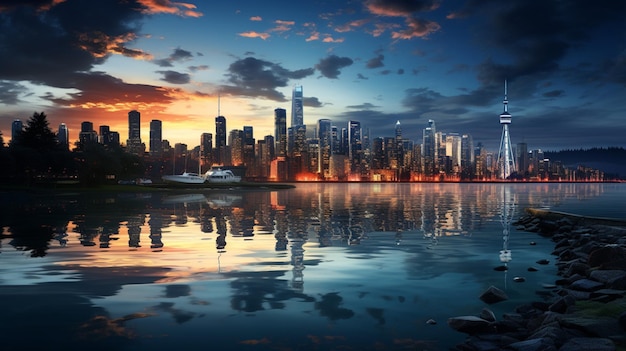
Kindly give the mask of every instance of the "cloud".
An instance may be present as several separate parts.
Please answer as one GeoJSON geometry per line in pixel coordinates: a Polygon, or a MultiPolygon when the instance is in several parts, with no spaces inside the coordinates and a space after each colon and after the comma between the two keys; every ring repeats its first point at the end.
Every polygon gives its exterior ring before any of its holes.
{"type": "Polygon", "coordinates": [[[247,57],[236,61],[229,66],[227,75],[229,82],[233,85],[225,85],[221,87],[221,91],[228,94],[253,97],[260,97],[276,101],[283,102],[287,100],[284,95],[275,89],[287,86],[291,79],[299,80],[311,75],[315,72],[313,68],[303,69],[292,71],[288,70],[277,64],[252,57],[247,57]]]}
{"type": "Polygon", "coordinates": [[[436,22],[430,21],[428,20],[410,17],[406,19],[407,26],[404,30],[396,31],[392,32],[392,39],[412,39],[417,37],[420,38],[425,38],[430,34],[439,30],[441,26],[436,22]]]}
{"type": "Polygon", "coordinates": [[[95,64],[102,63],[110,54],[119,54],[141,59],[150,58],[149,54],[137,49],[131,49],[127,45],[134,40],[139,29],[139,22],[142,18],[142,6],[135,2],[101,1],[94,2],[76,1],[54,2],[38,1],[31,4],[38,4],[37,8],[22,4],[3,8],[0,15],[0,80],[28,81],[55,86],[63,85],[64,77],[73,73],[90,71],[95,64]]]}
{"type": "Polygon", "coordinates": [[[209,69],[209,66],[207,65],[199,65],[195,66],[189,66],[188,68],[191,72],[204,71],[209,69]]]}
{"type": "Polygon", "coordinates": [[[192,58],[193,54],[189,51],[177,48],[166,58],[153,61],[156,64],[162,67],[172,67],[174,62],[179,62],[188,60],[192,58]]]}
{"type": "Polygon", "coordinates": [[[344,38],[340,38],[334,39],[330,34],[326,34],[324,40],[323,38],[323,42],[328,43],[339,43],[344,42],[345,39],[344,38]]]}
{"type": "Polygon", "coordinates": [[[0,104],[12,105],[20,102],[19,95],[27,91],[25,87],[18,83],[9,81],[0,81],[0,104]]]}
{"type": "Polygon", "coordinates": [[[312,107],[316,108],[324,106],[323,105],[319,100],[317,97],[303,97],[303,105],[307,107],[312,107]]]}
{"type": "Polygon", "coordinates": [[[380,54],[378,56],[367,61],[366,66],[367,68],[371,69],[383,67],[384,65],[383,60],[384,62],[384,55],[380,54]]]}
{"type": "Polygon", "coordinates": [[[250,21],[262,21],[262,17],[260,16],[252,16],[251,18],[250,16],[250,21]]]}
{"type": "Polygon", "coordinates": [[[169,0],[138,0],[136,1],[144,6],[143,11],[144,13],[153,14],[163,13],[172,14],[188,17],[201,17],[203,14],[200,12],[196,11],[196,6],[192,4],[188,3],[177,2],[173,2],[169,0]]]}
{"type": "Polygon", "coordinates": [[[163,76],[160,80],[173,84],[186,84],[190,82],[190,75],[186,73],[182,73],[170,70],[166,70],[168,71],[157,71],[157,73],[163,74],[163,76]]]}
{"type": "Polygon", "coordinates": [[[354,105],[346,106],[346,108],[351,109],[368,110],[376,108],[379,108],[379,106],[374,105],[370,103],[364,103],[360,105],[354,105]]]}
{"type": "Polygon", "coordinates": [[[347,57],[340,57],[335,55],[331,55],[327,57],[322,59],[315,66],[320,72],[324,77],[332,79],[337,79],[340,74],[340,69],[349,66],[353,64],[353,60],[347,57]]]}
{"type": "Polygon", "coordinates": [[[440,1],[436,0],[369,0],[364,2],[366,7],[372,14],[387,16],[405,17],[417,12],[431,11],[437,9],[439,6],[440,1]]]}
{"type": "Polygon", "coordinates": [[[250,38],[260,38],[264,40],[265,40],[270,37],[270,34],[269,33],[257,32],[253,31],[250,31],[246,32],[238,33],[238,35],[243,37],[250,38]]]}
{"type": "Polygon", "coordinates": [[[291,28],[295,23],[296,22],[292,21],[277,20],[273,22],[277,25],[275,27],[269,30],[269,31],[274,32],[285,32],[291,30],[291,28]]]}

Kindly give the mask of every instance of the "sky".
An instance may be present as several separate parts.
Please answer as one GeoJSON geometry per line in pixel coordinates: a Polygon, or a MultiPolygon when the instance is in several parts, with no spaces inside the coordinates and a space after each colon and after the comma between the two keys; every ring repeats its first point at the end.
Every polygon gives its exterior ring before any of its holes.
{"type": "Polygon", "coordinates": [[[292,89],[301,84],[304,92],[304,122],[311,133],[319,119],[328,118],[341,129],[352,119],[369,129],[371,138],[393,136],[397,120],[401,124],[403,137],[420,144],[429,119],[434,119],[438,132],[470,134],[475,142],[497,152],[502,133],[498,115],[503,112],[504,80],[508,87],[508,110],[512,115],[511,142],[526,142],[529,149],[555,150],[597,147],[626,147],[626,2],[610,0],[412,0],[311,0],[307,1],[277,0],[182,1],[160,0],[0,0],[0,129],[6,142],[10,141],[12,120],[19,119],[25,123],[35,112],[45,112],[54,132],[60,123],[68,124],[71,139],[76,140],[83,120],[111,127],[124,143],[128,136],[128,111],[140,110],[142,140],[148,145],[150,119],[163,121],[163,138],[172,143],[186,143],[190,149],[199,144],[202,132],[215,133],[215,115],[226,116],[228,131],[253,125],[256,140],[274,134],[274,108],[285,108],[290,117],[292,89]]]}

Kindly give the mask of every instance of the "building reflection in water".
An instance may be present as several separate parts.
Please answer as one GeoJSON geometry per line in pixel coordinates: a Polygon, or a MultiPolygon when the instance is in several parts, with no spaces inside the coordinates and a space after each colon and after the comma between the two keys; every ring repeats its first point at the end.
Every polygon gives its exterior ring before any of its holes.
{"type": "MultiPolygon", "coordinates": [[[[433,247],[445,236],[471,236],[488,222],[501,217],[503,240],[501,259],[506,264],[511,258],[508,242],[510,222],[518,213],[517,203],[525,203],[538,207],[555,205],[570,197],[578,199],[597,196],[603,193],[603,184],[468,184],[410,183],[362,184],[312,183],[299,185],[294,189],[274,191],[213,191],[202,194],[157,195],[147,198],[112,198],[93,202],[97,206],[72,208],[65,203],[49,204],[48,212],[57,212],[65,216],[57,221],[50,236],[61,246],[67,245],[66,231],[77,233],[81,246],[111,250],[121,246],[116,241],[120,235],[128,234],[128,248],[134,251],[142,251],[141,235],[148,235],[150,251],[168,251],[168,245],[180,240],[176,235],[205,236],[215,241],[215,253],[227,257],[229,237],[234,241],[248,241],[271,244],[267,249],[279,254],[284,252],[291,268],[290,288],[302,292],[307,259],[306,254],[308,244],[323,247],[359,245],[367,241],[370,233],[387,234],[392,245],[403,245],[403,239],[417,235],[429,240],[433,247]]],[[[18,224],[5,225],[9,232],[21,232],[18,224]]],[[[44,255],[47,247],[38,249],[38,255],[44,255]]]]}

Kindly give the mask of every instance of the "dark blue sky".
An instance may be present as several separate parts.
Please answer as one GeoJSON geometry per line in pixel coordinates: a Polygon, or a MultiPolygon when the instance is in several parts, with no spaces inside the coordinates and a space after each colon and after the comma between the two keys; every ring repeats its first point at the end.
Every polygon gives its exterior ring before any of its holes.
{"type": "Polygon", "coordinates": [[[605,146],[626,146],[626,1],[585,1],[518,0],[420,1],[392,0],[340,1],[209,1],[128,0],[2,1],[0,12],[0,129],[8,141],[12,119],[26,120],[36,111],[46,111],[53,129],[63,122],[69,125],[71,138],[77,138],[80,122],[90,119],[96,127],[107,124],[127,139],[127,112],[135,108],[142,113],[142,137],[147,140],[149,120],[163,120],[163,137],[171,142],[186,142],[190,148],[198,144],[202,132],[214,133],[218,91],[221,97],[221,114],[227,117],[227,130],[253,126],[257,140],[273,132],[273,111],[277,106],[289,110],[292,86],[302,84],[305,97],[304,122],[312,126],[322,117],[343,128],[351,118],[370,128],[372,137],[392,136],[396,121],[401,121],[404,136],[419,143],[428,119],[434,119],[440,131],[472,134],[474,140],[496,150],[502,132],[497,117],[502,112],[503,80],[509,83],[509,110],[513,116],[511,131],[512,143],[527,142],[530,148],[554,149],[605,146]]]}

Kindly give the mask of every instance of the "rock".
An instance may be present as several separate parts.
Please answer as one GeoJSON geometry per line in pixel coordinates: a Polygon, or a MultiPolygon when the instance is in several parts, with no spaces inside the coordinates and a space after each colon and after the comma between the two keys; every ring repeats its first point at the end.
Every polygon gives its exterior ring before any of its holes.
{"type": "Polygon", "coordinates": [[[437,323],[434,319],[430,319],[426,321],[426,324],[432,325],[436,325],[437,323]]]}
{"type": "Polygon", "coordinates": [[[500,266],[494,267],[494,270],[497,271],[506,271],[508,270],[507,266],[502,265],[500,266]]]}
{"type": "Polygon", "coordinates": [[[611,338],[617,335],[622,335],[623,333],[615,318],[607,317],[590,317],[578,316],[574,314],[567,314],[560,319],[560,325],[563,327],[572,329],[584,332],[587,336],[591,336],[601,338],[611,338]]]}
{"type": "Polygon", "coordinates": [[[493,286],[490,286],[486,291],[481,294],[479,298],[484,302],[488,304],[493,304],[499,302],[504,301],[508,299],[508,297],[504,291],[493,286]]]}
{"type": "Polygon", "coordinates": [[[618,270],[595,270],[590,273],[590,278],[597,281],[605,284],[609,287],[613,289],[619,289],[626,290],[626,271],[618,270]]]}
{"type": "Polygon", "coordinates": [[[545,259],[541,259],[536,262],[538,264],[545,265],[549,264],[549,260],[545,259]]]}
{"type": "Polygon", "coordinates": [[[494,322],[496,321],[496,317],[494,313],[494,312],[489,309],[485,308],[484,307],[479,316],[479,317],[490,322],[494,322]]]}
{"type": "Polygon", "coordinates": [[[626,248],[618,246],[612,245],[607,245],[592,251],[589,255],[588,262],[589,266],[593,267],[597,267],[610,262],[626,259],[626,248]]]}
{"type": "Polygon", "coordinates": [[[548,338],[537,338],[535,339],[530,339],[510,344],[507,348],[508,349],[519,351],[554,351],[559,350],[555,346],[554,342],[548,338]]]}
{"type": "Polygon", "coordinates": [[[578,337],[569,339],[558,351],[587,351],[591,350],[598,351],[614,351],[616,348],[614,344],[610,339],[600,338],[590,338],[578,337]]]}
{"type": "Polygon", "coordinates": [[[524,282],[527,280],[523,277],[514,277],[513,280],[515,282],[524,282]]]}
{"type": "Polygon", "coordinates": [[[460,332],[472,335],[474,334],[488,332],[493,330],[490,322],[481,318],[474,316],[459,316],[457,317],[453,317],[448,319],[447,324],[453,329],[460,332]]]}
{"type": "Polygon", "coordinates": [[[576,280],[576,281],[571,284],[570,284],[569,288],[575,290],[589,292],[597,290],[604,287],[604,283],[599,282],[594,280],[588,279],[584,279],[576,280]]]}
{"type": "Polygon", "coordinates": [[[549,311],[560,313],[564,313],[567,311],[568,307],[574,305],[576,300],[574,297],[567,295],[557,300],[551,305],[548,307],[549,311]]]}
{"type": "Polygon", "coordinates": [[[532,241],[529,243],[531,246],[535,246],[536,244],[536,242],[532,241]]]}
{"type": "Polygon", "coordinates": [[[527,271],[532,272],[537,272],[538,270],[537,268],[533,267],[529,267],[527,270],[527,271]]]}
{"type": "Polygon", "coordinates": [[[626,331],[626,310],[619,315],[618,320],[619,324],[624,331],[626,331]]]}

